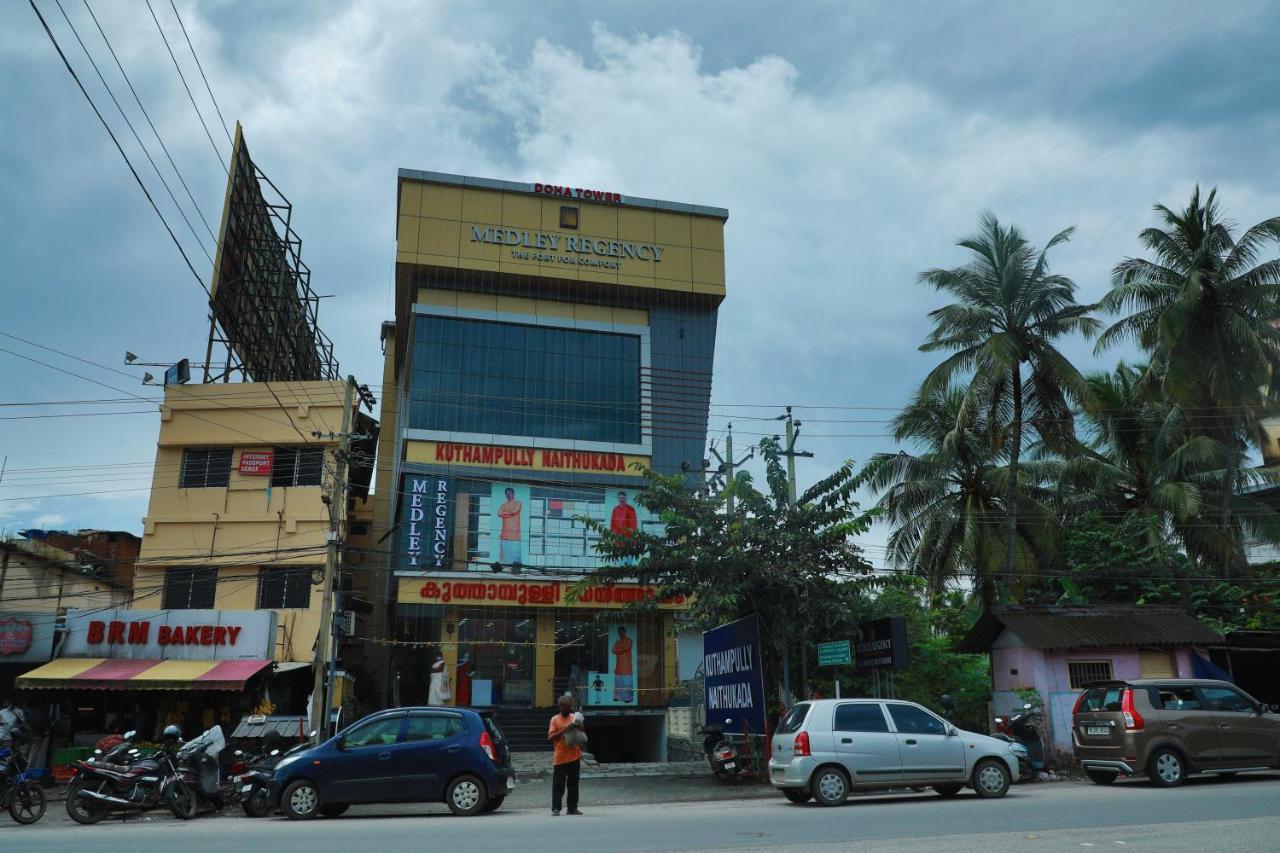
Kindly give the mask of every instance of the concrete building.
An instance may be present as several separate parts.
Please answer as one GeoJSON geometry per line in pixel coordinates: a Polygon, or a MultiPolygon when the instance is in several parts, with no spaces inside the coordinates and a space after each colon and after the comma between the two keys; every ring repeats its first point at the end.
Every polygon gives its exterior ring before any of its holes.
{"type": "Polygon", "coordinates": [[[670,600],[644,616],[622,615],[624,603],[656,593],[634,584],[592,588],[588,579],[601,564],[585,516],[621,532],[659,524],[635,501],[645,467],[666,475],[700,471],[705,447],[718,307],[725,296],[723,209],[632,197],[612,191],[401,170],[397,186],[396,316],[384,327],[383,428],[374,512],[375,538],[391,547],[386,635],[393,644],[387,702],[428,701],[434,663],[442,658],[455,703],[502,707],[505,727],[517,726],[523,709],[541,729],[556,695],[570,689],[594,716],[592,746],[600,758],[651,760],[662,753],[666,702],[677,678],[676,616],[687,604],[670,600]]]}

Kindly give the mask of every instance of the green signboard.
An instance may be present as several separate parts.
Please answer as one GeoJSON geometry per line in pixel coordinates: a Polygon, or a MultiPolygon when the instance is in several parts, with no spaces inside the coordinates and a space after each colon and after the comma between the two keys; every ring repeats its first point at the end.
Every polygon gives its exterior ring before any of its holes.
{"type": "Polygon", "coordinates": [[[818,666],[832,666],[848,664],[852,663],[850,642],[846,640],[818,644],[818,666]]]}

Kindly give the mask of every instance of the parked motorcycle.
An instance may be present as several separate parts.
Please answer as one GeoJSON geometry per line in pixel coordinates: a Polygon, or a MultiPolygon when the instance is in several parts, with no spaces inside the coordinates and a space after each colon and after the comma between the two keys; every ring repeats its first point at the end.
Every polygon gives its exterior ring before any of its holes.
{"type": "Polygon", "coordinates": [[[195,817],[202,805],[220,811],[225,805],[221,783],[218,757],[226,743],[221,726],[215,725],[196,738],[180,746],[175,757],[175,762],[183,788],[192,794],[192,802],[189,806],[183,802],[181,809],[170,803],[175,815],[183,820],[195,817]]]}
{"type": "Polygon", "coordinates": [[[699,733],[705,735],[703,745],[711,769],[715,777],[725,782],[736,782],[742,772],[736,746],[724,736],[724,727],[719,725],[708,725],[700,728],[699,733]]]}
{"type": "Polygon", "coordinates": [[[130,744],[135,732],[127,733],[122,743],[111,748],[102,755],[125,760],[121,762],[101,760],[98,756],[75,763],[76,775],[67,788],[66,808],[69,816],[78,823],[91,824],[99,822],[112,812],[139,812],[166,805],[179,817],[191,810],[193,817],[196,804],[195,794],[183,782],[173,757],[180,733],[176,725],[165,728],[162,748],[152,756],[142,756],[130,744]]]}
{"type": "Polygon", "coordinates": [[[1008,716],[995,716],[995,730],[992,736],[1008,741],[1015,746],[1015,754],[1019,760],[1021,781],[1035,780],[1044,766],[1043,742],[1035,724],[1035,716],[1031,713],[1033,706],[1029,703],[1025,703],[1020,713],[1016,712],[1008,716]]]}
{"type": "Polygon", "coordinates": [[[37,780],[37,775],[30,772],[22,753],[29,742],[29,729],[22,725],[14,727],[10,732],[11,746],[7,748],[0,748],[0,808],[7,808],[14,821],[21,824],[33,824],[43,817],[47,809],[47,797],[37,780]]]}
{"type": "Polygon", "coordinates": [[[271,810],[268,788],[275,766],[282,756],[284,740],[278,733],[272,732],[267,735],[261,750],[247,755],[237,749],[237,758],[227,774],[232,798],[239,802],[245,815],[251,817],[264,817],[270,814],[271,810]]]}

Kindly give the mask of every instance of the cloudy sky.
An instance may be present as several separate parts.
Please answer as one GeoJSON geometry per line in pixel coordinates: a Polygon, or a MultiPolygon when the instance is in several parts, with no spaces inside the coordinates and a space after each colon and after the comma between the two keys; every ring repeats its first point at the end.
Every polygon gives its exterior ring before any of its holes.
{"type": "MultiPolygon", "coordinates": [[[[242,121],[255,159],[291,200],[316,291],[327,295],[320,318],[346,371],[371,384],[380,378],[379,322],[390,317],[396,169],[407,167],[528,181],[546,178],[640,195],[727,207],[728,298],[721,313],[711,434],[734,422],[744,441],[787,403],[803,407],[806,482],[843,460],[892,448],[885,424],[934,361],[916,350],[940,297],[914,283],[918,271],[963,260],[955,244],[988,208],[1040,241],[1069,224],[1078,231],[1052,260],[1090,302],[1103,294],[1111,265],[1134,252],[1153,203],[1183,204],[1195,183],[1218,186],[1229,215],[1246,225],[1280,211],[1280,65],[1274,60],[1280,9],[1275,3],[1101,2],[536,3],[246,2],[181,0],[178,8],[227,122],[242,121]]],[[[0,528],[92,526],[140,530],[158,424],[131,395],[155,396],[121,360],[127,349],[149,361],[202,360],[206,299],[25,1],[0,6],[0,216],[0,331],[86,360],[81,362],[0,334],[0,451],[8,466],[0,491],[0,528]],[[80,400],[117,402],[31,406],[18,403],[80,400]]],[[[89,1],[207,222],[218,227],[225,178],[217,157],[230,147],[167,0],[150,0],[214,140],[207,138],[144,0],[89,1]]],[[[53,32],[206,281],[213,247],[191,235],[109,98],[55,1],[36,0],[53,32]]],[[[82,0],[62,0],[63,8],[171,184],[198,236],[205,229],[146,126],[82,0]]],[[[1083,364],[1095,365],[1088,343],[1070,342],[1065,348],[1083,364]]]]}

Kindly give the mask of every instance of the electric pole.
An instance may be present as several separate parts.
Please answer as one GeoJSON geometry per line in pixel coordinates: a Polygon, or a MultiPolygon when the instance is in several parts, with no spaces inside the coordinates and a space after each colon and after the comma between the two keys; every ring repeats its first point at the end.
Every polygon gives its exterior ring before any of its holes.
{"type": "MultiPolygon", "coordinates": [[[[733,483],[735,475],[735,469],[754,457],[754,448],[750,449],[746,455],[740,460],[734,460],[732,426],[731,422],[728,426],[725,447],[725,456],[722,457],[713,444],[709,451],[720,461],[719,472],[725,474],[725,487],[727,488],[733,483]]],[[[726,502],[727,514],[731,517],[735,512],[735,499],[731,488],[728,493],[726,502]]]]}
{"type": "MultiPolygon", "coordinates": [[[[797,451],[795,446],[802,423],[793,419],[792,406],[786,406],[786,414],[776,419],[786,421],[786,449],[780,454],[787,458],[788,493],[789,505],[793,510],[797,503],[797,491],[795,461],[796,457],[813,458],[813,452],[797,451]]],[[[790,697],[789,647],[789,640],[784,629],[783,655],[782,666],[784,705],[790,697]]],[[[807,650],[802,629],[801,656],[801,678],[802,688],[807,687],[807,650]]]]}
{"type": "MultiPolygon", "coordinates": [[[[329,528],[326,534],[326,559],[314,681],[312,697],[312,723],[322,741],[327,735],[336,671],[338,627],[335,615],[336,576],[340,551],[344,539],[343,526],[346,495],[346,469],[351,438],[352,416],[356,386],[354,376],[349,376],[346,383],[341,431],[337,434],[338,448],[335,458],[335,473],[332,486],[325,495],[329,516],[329,528]],[[328,678],[324,678],[326,662],[328,678]]],[[[316,437],[326,436],[332,439],[334,434],[313,433],[316,437]]]]}

